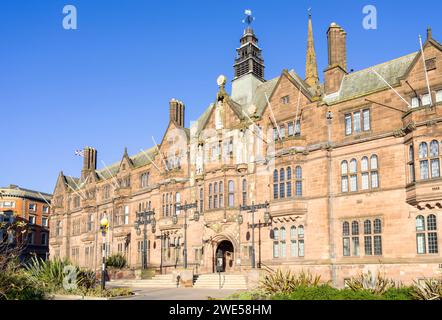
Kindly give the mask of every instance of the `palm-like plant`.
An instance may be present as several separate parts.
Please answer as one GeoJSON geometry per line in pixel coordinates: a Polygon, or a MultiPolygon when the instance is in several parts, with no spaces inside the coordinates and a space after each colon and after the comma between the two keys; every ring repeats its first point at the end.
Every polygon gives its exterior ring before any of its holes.
{"type": "Polygon", "coordinates": [[[284,272],[280,270],[275,271],[277,272],[272,272],[267,275],[263,279],[260,284],[260,289],[264,291],[267,294],[289,294],[297,288],[302,287],[317,287],[320,283],[320,276],[313,276],[310,272],[306,272],[302,271],[300,274],[295,274],[290,271],[284,272]]]}
{"type": "Polygon", "coordinates": [[[421,284],[415,282],[412,288],[411,293],[413,299],[418,300],[442,300],[442,280],[432,279],[427,279],[421,284]]]}
{"type": "Polygon", "coordinates": [[[392,280],[387,278],[379,273],[375,277],[370,271],[367,273],[362,273],[357,277],[350,279],[347,283],[348,287],[355,292],[365,290],[369,291],[374,294],[381,295],[391,288],[395,288],[397,287],[396,283],[392,280]]]}

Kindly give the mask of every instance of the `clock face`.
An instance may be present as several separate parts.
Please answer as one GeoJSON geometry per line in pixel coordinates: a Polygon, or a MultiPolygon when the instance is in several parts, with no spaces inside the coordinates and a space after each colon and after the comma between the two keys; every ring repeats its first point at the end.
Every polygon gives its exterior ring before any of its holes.
{"type": "Polygon", "coordinates": [[[217,78],[217,82],[218,86],[221,86],[225,84],[226,82],[226,77],[223,75],[221,75],[217,78]]]}

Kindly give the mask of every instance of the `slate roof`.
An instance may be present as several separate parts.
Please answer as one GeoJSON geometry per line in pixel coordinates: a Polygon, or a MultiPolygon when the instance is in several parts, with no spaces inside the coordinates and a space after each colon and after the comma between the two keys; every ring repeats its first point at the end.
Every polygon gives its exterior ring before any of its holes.
{"type": "MultiPolygon", "coordinates": [[[[153,147],[146,150],[140,152],[134,155],[129,157],[133,164],[135,168],[141,167],[151,163],[157,152],[156,147],[153,147]]],[[[108,179],[117,174],[120,166],[121,160],[112,164],[101,169],[96,171],[99,180],[103,180],[108,179]]]]}
{"type": "Polygon", "coordinates": [[[398,83],[400,78],[405,75],[405,74],[418,54],[418,52],[414,52],[414,53],[359,71],[345,75],[341,84],[340,90],[336,93],[324,97],[324,101],[329,104],[332,104],[366,95],[370,93],[385,89],[389,86],[375,73],[370,69],[374,69],[378,73],[392,86],[398,83]]]}
{"type": "Polygon", "coordinates": [[[37,191],[29,189],[22,188],[15,185],[8,185],[10,186],[0,188],[0,193],[4,196],[8,196],[24,198],[33,199],[41,201],[46,201],[50,203],[52,195],[47,193],[37,191]]]}

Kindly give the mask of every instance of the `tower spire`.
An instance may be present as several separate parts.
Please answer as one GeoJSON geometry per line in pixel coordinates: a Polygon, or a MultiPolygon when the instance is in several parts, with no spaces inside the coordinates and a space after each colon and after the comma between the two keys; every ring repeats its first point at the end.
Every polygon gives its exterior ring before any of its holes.
{"type": "Polygon", "coordinates": [[[311,87],[316,88],[319,82],[318,73],[317,63],[314,45],[313,31],[311,13],[311,8],[308,11],[309,16],[308,27],[307,54],[306,52],[306,69],[305,78],[306,76],[305,82],[311,87]]]}
{"type": "Polygon", "coordinates": [[[243,21],[247,26],[244,31],[243,35],[240,40],[240,48],[237,49],[237,56],[235,59],[234,67],[235,71],[235,79],[240,78],[248,74],[252,74],[259,79],[264,80],[264,61],[262,55],[262,51],[258,44],[258,39],[255,35],[253,28],[251,26],[252,22],[256,19],[252,16],[252,11],[248,9],[245,12],[246,17],[243,21]]]}

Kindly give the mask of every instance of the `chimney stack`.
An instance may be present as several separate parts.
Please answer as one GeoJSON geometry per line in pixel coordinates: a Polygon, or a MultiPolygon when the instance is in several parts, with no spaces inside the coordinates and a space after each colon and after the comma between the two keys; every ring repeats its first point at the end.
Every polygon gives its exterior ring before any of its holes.
{"type": "Polygon", "coordinates": [[[82,173],[82,179],[84,179],[87,174],[92,171],[95,171],[97,168],[97,153],[96,149],[89,147],[85,147],[84,150],[83,168],[82,173]]]}
{"type": "Polygon", "coordinates": [[[328,66],[325,72],[324,76],[325,84],[325,94],[328,94],[336,92],[340,89],[340,86],[343,78],[347,72],[346,34],[345,30],[341,27],[335,23],[332,23],[329,28],[327,32],[328,44],[328,66]]]}
{"type": "Polygon", "coordinates": [[[175,99],[171,99],[169,103],[170,122],[174,122],[176,126],[180,127],[184,127],[184,120],[185,108],[184,103],[175,99]]]}

